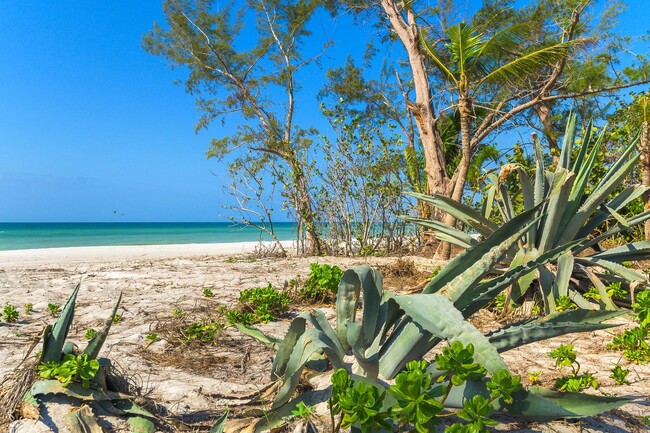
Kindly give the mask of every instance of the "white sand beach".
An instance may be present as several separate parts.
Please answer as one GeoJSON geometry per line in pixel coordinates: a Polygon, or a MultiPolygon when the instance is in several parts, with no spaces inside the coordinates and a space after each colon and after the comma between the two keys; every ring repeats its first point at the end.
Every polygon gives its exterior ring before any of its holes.
{"type": "MultiPolygon", "coordinates": [[[[232,309],[241,290],[271,284],[279,289],[285,287],[290,279],[306,279],[311,262],[335,264],[343,268],[364,264],[380,266],[396,262],[396,258],[292,257],[282,259],[251,256],[258,243],[233,244],[209,244],[65,248],[0,252],[0,305],[10,303],[20,311],[19,323],[0,323],[0,377],[18,366],[45,325],[54,321],[47,308],[49,303],[64,304],[75,285],[81,281],[74,326],[69,337],[81,347],[85,345],[84,333],[89,328],[100,328],[118,297],[122,292],[121,321],[114,325],[101,355],[108,358],[141,388],[141,392],[163,407],[166,412],[189,422],[198,417],[213,414],[215,419],[226,406],[234,410],[248,402],[251,394],[270,383],[269,373],[274,352],[228,327],[217,345],[194,351],[162,339],[151,345],[146,339],[147,334],[161,332],[176,308],[199,320],[203,315],[215,313],[219,306],[232,309]],[[203,297],[205,287],[215,293],[213,298],[203,297]],[[26,302],[34,305],[29,315],[23,312],[26,302]]],[[[635,396],[647,396],[650,392],[650,367],[623,363],[630,371],[630,386],[616,386],[609,376],[611,368],[620,360],[620,353],[603,350],[616,329],[583,334],[574,334],[527,346],[502,354],[512,371],[526,379],[530,371],[540,371],[545,386],[560,374],[553,369],[547,352],[561,343],[575,343],[583,370],[594,372],[601,384],[598,394],[625,394],[635,396]]],[[[530,430],[507,424],[503,428],[515,428],[519,431],[556,431],[577,432],[582,424],[570,425],[558,421],[548,426],[533,425],[530,430]]],[[[643,401],[623,406],[623,412],[635,416],[650,413],[647,397],[643,401]]],[[[282,338],[290,318],[260,326],[267,332],[282,338]]],[[[620,432],[635,430],[608,414],[592,422],[617,424],[618,430],[588,430],[620,432]]],[[[413,257],[418,268],[429,272],[438,264],[427,258],[413,257]]],[[[401,290],[386,279],[386,287],[391,290],[401,290]]],[[[120,425],[113,425],[110,431],[122,431],[120,425]]],[[[326,309],[327,314],[333,317],[333,309],[326,309]]]]}

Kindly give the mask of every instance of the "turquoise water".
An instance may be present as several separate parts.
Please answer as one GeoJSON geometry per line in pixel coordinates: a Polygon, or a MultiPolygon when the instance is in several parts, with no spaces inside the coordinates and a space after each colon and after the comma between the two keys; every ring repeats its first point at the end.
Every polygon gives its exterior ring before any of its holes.
{"type": "MultiPolygon", "coordinates": [[[[229,223],[0,223],[0,250],[10,250],[44,248],[87,246],[142,245],[205,243],[228,243],[264,240],[270,240],[269,236],[249,227],[237,227],[229,223]]],[[[295,223],[275,223],[275,233],[280,240],[291,240],[295,238],[295,223]]]]}

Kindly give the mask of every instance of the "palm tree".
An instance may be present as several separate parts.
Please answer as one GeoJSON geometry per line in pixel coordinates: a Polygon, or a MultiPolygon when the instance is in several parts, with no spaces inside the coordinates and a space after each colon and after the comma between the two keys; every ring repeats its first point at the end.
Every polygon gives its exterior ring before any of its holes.
{"type": "MultiPolygon", "coordinates": [[[[522,44],[529,39],[532,28],[525,24],[516,25],[500,31],[489,37],[480,32],[479,27],[462,22],[450,27],[446,32],[444,50],[436,50],[427,42],[424,34],[420,32],[420,39],[424,50],[445,79],[451,86],[451,93],[455,95],[455,102],[460,120],[461,159],[451,180],[450,197],[459,203],[462,198],[465,184],[473,155],[486,135],[493,130],[490,123],[496,113],[507,107],[508,96],[503,96],[505,90],[525,80],[530,76],[539,76],[540,71],[548,69],[550,74],[558,68],[554,66],[559,62],[565,62],[572,48],[584,42],[583,40],[568,40],[549,45],[530,46],[520,52],[522,44]],[[478,127],[472,132],[472,122],[476,106],[488,113],[483,115],[478,127]],[[494,104],[488,100],[481,101],[480,98],[495,100],[500,102],[494,104]],[[500,98],[493,97],[500,93],[500,98]]],[[[443,258],[449,258],[450,245],[445,243],[437,255],[443,258]]],[[[540,98],[552,90],[552,84],[537,94],[540,98]]],[[[444,222],[450,225],[455,224],[455,219],[448,214],[444,222]]]]}

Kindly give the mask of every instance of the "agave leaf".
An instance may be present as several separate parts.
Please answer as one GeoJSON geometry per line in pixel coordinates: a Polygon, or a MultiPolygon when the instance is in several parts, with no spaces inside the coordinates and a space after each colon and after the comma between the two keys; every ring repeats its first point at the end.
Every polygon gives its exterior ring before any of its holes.
{"type": "Polygon", "coordinates": [[[592,258],[605,260],[618,263],[626,261],[637,261],[650,259],[650,241],[640,241],[609,249],[605,251],[591,255],[592,258]]]}
{"type": "Polygon", "coordinates": [[[490,218],[492,211],[494,203],[494,199],[496,194],[496,183],[488,188],[487,193],[485,196],[485,199],[483,203],[483,209],[482,214],[486,220],[487,219],[490,218]]]}
{"type": "Polygon", "coordinates": [[[558,257],[558,262],[556,276],[553,286],[553,295],[556,299],[561,296],[567,296],[568,294],[570,279],[573,272],[574,260],[574,255],[569,251],[558,257]]]}
{"type": "MultiPolygon", "coordinates": [[[[556,259],[568,251],[575,246],[580,244],[580,240],[561,246],[537,257],[534,257],[529,261],[509,270],[503,274],[484,283],[479,284],[471,290],[466,292],[463,297],[458,299],[454,304],[463,314],[463,316],[467,318],[485,306],[499,293],[509,285],[524,275],[528,274],[530,269],[534,269],[536,267],[546,269],[544,265],[556,259]]],[[[553,283],[551,278],[549,284],[553,283]]]]}
{"type": "Polygon", "coordinates": [[[72,383],[65,387],[64,388],[58,380],[38,380],[31,386],[30,393],[34,396],[52,394],[63,394],[82,400],[92,400],[99,401],[129,399],[131,396],[117,392],[107,391],[89,388],[83,388],[82,386],[72,383]]]}
{"type": "Polygon", "coordinates": [[[500,352],[508,351],[520,346],[566,334],[582,332],[590,332],[596,330],[619,326],[615,324],[603,324],[602,322],[621,315],[622,311],[600,311],[570,310],[539,319],[522,322],[505,327],[486,335],[492,345],[500,352]]]}
{"type": "Polygon", "coordinates": [[[121,302],[122,296],[122,292],[121,291],[118,299],[112,311],[111,315],[104,323],[103,329],[98,332],[92,337],[84,351],[88,356],[89,359],[96,359],[107,337],[111,327],[113,323],[113,320],[121,302]]]}
{"type": "Polygon", "coordinates": [[[603,259],[587,256],[585,257],[576,257],[576,262],[582,264],[589,266],[597,266],[619,275],[625,279],[631,281],[637,281],[648,282],[647,277],[643,274],[632,269],[630,269],[618,263],[603,259]]]}
{"type": "Polygon", "coordinates": [[[471,324],[465,320],[463,316],[446,297],[440,294],[397,295],[394,299],[407,314],[418,324],[434,336],[446,339],[451,342],[460,341],[465,345],[472,343],[475,348],[475,360],[481,364],[490,372],[494,372],[508,368],[496,349],[489,342],[486,337],[471,324]]]}
{"type": "Polygon", "coordinates": [[[249,326],[239,323],[236,324],[238,330],[243,333],[252,337],[263,344],[270,349],[278,351],[282,339],[268,335],[263,332],[257,328],[252,326],[249,326]]]}
{"type": "MultiPolygon", "coordinates": [[[[561,168],[557,168],[553,180],[552,191],[558,190],[558,194],[552,194],[549,203],[546,217],[541,225],[541,234],[539,241],[538,249],[542,253],[552,248],[557,238],[559,232],[562,228],[560,224],[562,217],[567,206],[567,202],[572,188],[575,181],[575,175],[572,173],[561,168]]],[[[570,239],[559,244],[567,243],[570,239]]]]}
{"type": "Polygon", "coordinates": [[[344,354],[338,352],[335,343],[328,338],[324,333],[316,329],[312,328],[304,332],[297,341],[292,351],[287,363],[281,386],[271,408],[276,409],[282,406],[289,401],[297,386],[303,369],[305,365],[311,358],[314,353],[319,353],[324,352],[335,369],[344,368],[343,359],[344,354]]]}
{"type": "Polygon", "coordinates": [[[594,303],[589,301],[583,297],[580,293],[573,289],[569,289],[568,294],[569,298],[577,305],[579,309],[590,310],[597,310],[598,306],[594,303]]]}
{"type": "Polygon", "coordinates": [[[323,312],[319,310],[311,310],[301,314],[301,317],[305,317],[312,325],[316,329],[324,333],[334,344],[338,353],[345,354],[346,351],[343,348],[335,332],[332,328],[323,312]]]}
{"type": "MultiPolygon", "coordinates": [[[[575,174],[584,169],[583,162],[588,150],[590,146],[591,138],[593,127],[593,121],[591,118],[588,122],[587,127],[583,130],[585,131],[581,141],[582,141],[578,154],[572,165],[571,169],[575,174]]],[[[597,152],[592,151],[592,155],[597,155],[597,152]]],[[[601,132],[599,139],[605,135],[601,132]]],[[[573,146],[572,142],[569,146],[573,146]]],[[[588,166],[590,164],[585,164],[588,166]]]]}
{"type": "MultiPolygon", "coordinates": [[[[629,227],[643,223],[650,218],[650,210],[647,210],[631,218],[626,221],[627,223],[625,228],[619,224],[616,224],[605,232],[599,235],[595,236],[583,245],[580,250],[581,251],[592,246],[597,244],[607,238],[627,230],[627,227],[629,227]]],[[[580,230],[582,234],[584,228],[580,230]]]]}
{"type": "MultiPolygon", "coordinates": [[[[544,157],[541,143],[537,134],[533,134],[533,139],[535,154],[536,165],[534,189],[534,204],[538,205],[543,202],[545,194],[545,176],[544,157]]],[[[529,239],[530,245],[536,245],[536,239],[529,239]]]]}
{"type": "MultiPolygon", "coordinates": [[[[586,224],[580,229],[576,237],[580,238],[589,236],[594,230],[608,219],[612,213],[606,209],[611,209],[618,211],[634,200],[643,195],[650,188],[641,186],[634,186],[625,189],[619,193],[611,200],[606,204],[605,209],[598,212],[590,218],[586,224]]],[[[623,229],[627,229],[632,225],[631,221],[626,220],[622,225],[623,229]]]]}
{"type": "Polygon", "coordinates": [[[558,168],[560,168],[568,170],[570,167],[570,160],[575,136],[576,126],[576,121],[577,117],[575,113],[570,113],[567,121],[567,125],[565,130],[565,134],[563,140],[561,152],[558,163],[558,168]]]}
{"type": "Polygon", "coordinates": [[[111,402],[115,408],[120,410],[129,415],[141,417],[145,417],[155,419],[155,416],[148,411],[141,407],[135,403],[130,399],[121,399],[117,400],[112,400],[111,402]]]}
{"type": "Polygon", "coordinates": [[[500,194],[502,206],[500,208],[504,221],[511,221],[514,217],[514,209],[508,191],[507,185],[501,184],[499,188],[500,190],[500,194]]]}
{"type": "MultiPolygon", "coordinates": [[[[514,403],[507,405],[495,400],[494,404],[498,410],[530,421],[545,422],[562,418],[578,418],[596,415],[616,408],[633,400],[628,397],[614,397],[596,396],[582,393],[556,392],[540,388],[532,387],[528,389],[522,389],[512,394],[514,403]]],[[[470,381],[458,387],[453,387],[444,405],[449,407],[462,408],[465,400],[479,393],[488,399],[489,393],[484,381],[470,381]]]]}
{"type": "Polygon", "coordinates": [[[544,301],[545,310],[545,314],[550,314],[556,312],[556,308],[557,308],[555,300],[553,296],[553,284],[555,276],[546,266],[538,266],[538,279],[539,281],[541,294],[544,301]]]}
{"type": "MultiPolygon", "coordinates": [[[[516,302],[523,296],[536,277],[536,270],[532,270],[521,276],[517,281],[513,283],[510,295],[511,299],[516,302]]],[[[528,262],[537,258],[539,254],[536,249],[529,250],[528,248],[524,247],[518,250],[510,264],[510,269],[514,269],[528,262]]]]}
{"type": "Polygon", "coordinates": [[[347,340],[347,324],[355,321],[357,303],[359,299],[361,289],[363,289],[363,309],[361,326],[363,327],[364,347],[370,346],[375,338],[376,332],[382,325],[378,314],[381,303],[383,283],[379,273],[368,266],[360,266],[346,271],[343,275],[340,282],[336,305],[337,315],[337,326],[336,333],[345,350],[350,349],[347,340]]]}
{"type": "Polygon", "coordinates": [[[305,333],[306,323],[306,319],[303,317],[298,317],[292,321],[285,337],[279,345],[271,370],[271,378],[274,380],[283,376],[285,373],[289,359],[300,337],[305,333]]]}
{"type": "Polygon", "coordinates": [[[229,408],[226,408],[226,410],[224,414],[218,418],[212,426],[209,431],[209,433],[224,433],[229,412],[229,408]]]}
{"type": "Polygon", "coordinates": [[[501,257],[505,255],[528,230],[531,224],[535,224],[539,217],[535,218],[535,213],[540,206],[523,212],[502,226],[486,239],[475,246],[459,254],[447,264],[423,290],[422,293],[435,293],[447,286],[453,287],[454,292],[461,295],[464,290],[483,277],[501,257]],[[471,264],[471,271],[468,271],[468,264],[471,264]]]}
{"type": "Polygon", "coordinates": [[[639,156],[635,155],[626,162],[620,169],[613,173],[614,167],[610,168],[606,176],[610,175],[607,182],[601,182],[586,199],[582,205],[569,221],[558,240],[559,244],[574,238],[588,219],[595,211],[621,183],[634,168],[638,160],[639,156]]]}
{"type": "Polygon", "coordinates": [[[600,135],[596,141],[586,162],[582,163],[583,154],[591,144],[590,138],[591,134],[592,122],[590,121],[586,129],[578,157],[575,162],[574,174],[576,172],[576,179],[567,201],[559,227],[565,227],[576,212],[582,201],[594,166],[604,137],[604,130],[600,135]]]}
{"type": "Polygon", "coordinates": [[[429,203],[435,207],[455,217],[460,221],[468,225],[486,238],[493,232],[498,229],[497,225],[470,207],[440,195],[435,195],[431,196],[414,193],[406,193],[418,199],[429,203]]]}
{"type": "Polygon", "coordinates": [[[71,433],[103,433],[104,431],[98,423],[91,408],[86,405],[84,405],[77,409],[74,409],[64,416],[64,418],[67,422],[71,433]]]}
{"type": "Polygon", "coordinates": [[[607,293],[606,288],[602,281],[592,272],[587,268],[583,266],[582,270],[587,276],[591,282],[597,290],[600,296],[599,304],[603,307],[608,310],[617,310],[617,308],[610,297],[607,293]]]}
{"type": "Polygon", "coordinates": [[[50,334],[45,338],[42,361],[46,363],[52,361],[60,361],[63,347],[73,320],[76,298],[81,284],[77,284],[55,323],[50,334]]]}
{"type": "Polygon", "coordinates": [[[146,418],[138,416],[128,417],[127,423],[132,427],[132,433],[156,433],[156,428],[153,422],[146,418]]]}
{"type": "Polygon", "coordinates": [[[408,222],[432,229],[436,236],[436,238],[442,241],[449,242],[462,248],[468,248],[477,243],[471,236],[464,232],[453,227],[451,227],[443,223],[427,219],[417,218],[406,216],[401,216],[399,217],[408,222]]]}
{"type": "Polygon", "coordinates": [[[379,370],[379,357],[376,353],[366,356],[364,342],[363,343],[364,337],[362,334],[362,326],[357,323],[349,323],[347,329],[347,338],[352,348],[355,358],[359,365],[364,371],[366,377],[374,381],[377,379],[379,370]]]}

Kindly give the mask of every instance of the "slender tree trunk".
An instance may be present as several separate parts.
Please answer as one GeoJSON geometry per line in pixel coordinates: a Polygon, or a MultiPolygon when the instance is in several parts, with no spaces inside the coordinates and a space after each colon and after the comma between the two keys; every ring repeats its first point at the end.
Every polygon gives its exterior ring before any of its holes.
{"type": "Polygon", "coordinates": [[[546,103],[542,102],[535,106],[535,111],[543,126],[543,133],[548,143],[549,149],[553,159],[553,164],[557,165],[559,161],[559,157],[561,151],[558,145],[557,138],[557,134],[553,126],[550,109],[546,103]]]}
{"type": "Polygon", "coordinates": [[[294,157],[292,161],[293,179],[295,208],[302,221],[306,235],[307,248],[312,255],[320,255],[324,252],[320,235],[316,226],[315,215],[313,211],[311,195],[309,192],[307,181],[299,161],[294,157]]]}
{"type": "Polygon", "coordinates": [[[393,0],[380,0],[380,6],[391,24],[391,28],[405,47],[413,75],[413,83],[416,97],[414,102],[409,101],[407,105],[409,109],[413,114],[423,148],[425,159],[425,171],[427,178],[427,194],[445,194],[449,180],[446,174],[444,147],[438,130],[435,125],[436,119],[431,97],[430,83],[424,54],[420,45],[419,29],[415,21],[415,13],[411,10],[403,11],[401,2],[393,0]]]}
{"type": "MultiPolygon", "coordinates": [[[[456,171],[455,178],[455,182],[449,185],[446,195],[456,202],[461,202],[468,173],[471,161],[471,145],[470,138],[471,116],[471,99],[462,96],[459,100],[458,108],[459,106],[461,136],[462,156],[456,171]]],[[[443,260],[448,260],[451,256],[451,244],[447,242],[441,242],[436,252],[435,258],[443,260]]],[[[456,223],[456,218],[451,215],[447,214],[444,219],[444,223],[452,228],[456,223]]]]}
{"type": "MultiPolygon", "coordinates": [[[[644,121],[642,125],[642,133],[640,139],[639,145],[642,182],[643,186],[650,187],[650,145],[649,126],[647,121],[644,121]]],[[[643,194],[644,206],[644,210],[650,210],[650,191],[643,194]]],[[[646,221],[644,224],[645,239],[650,241],[650,221],[646,221]]]]}

